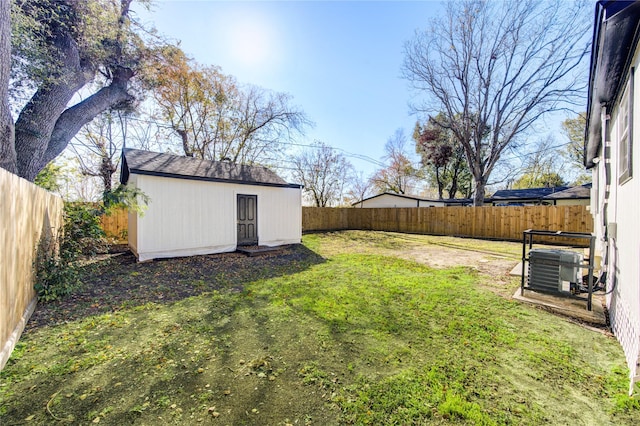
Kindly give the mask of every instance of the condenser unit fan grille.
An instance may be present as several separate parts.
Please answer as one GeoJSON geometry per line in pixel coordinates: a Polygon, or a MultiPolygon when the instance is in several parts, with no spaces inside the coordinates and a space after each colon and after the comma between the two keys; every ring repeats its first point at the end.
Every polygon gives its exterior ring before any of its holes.
{"type": "Polygon", "coordinates": [[[563,281],[575,283],[579,281],[579,277],[580,265],[583,260],[582,254],[576,252],[560,250],[534,249],[529,252],[529,262],[528,285],[531,290],[536,290],[548,292],[563,292],[563,281]]]}

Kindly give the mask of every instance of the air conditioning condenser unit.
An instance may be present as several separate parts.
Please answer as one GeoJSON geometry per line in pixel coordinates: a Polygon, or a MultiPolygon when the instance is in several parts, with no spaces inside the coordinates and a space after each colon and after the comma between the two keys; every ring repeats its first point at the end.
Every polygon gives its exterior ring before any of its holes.
{"type": "Polygon", "coordinates": [[[572,283],[581,283],[582,279],[581,274],[581,265],[583,261],[583,254],[571,251],[550,249],[532,249],[529,253],[528,287],[532,290],[536,290],[555,293],[560,292],[566,292],[570,290],[570,285],[568,285],[566,291],[563,287],[563,282],[572,283]]]}

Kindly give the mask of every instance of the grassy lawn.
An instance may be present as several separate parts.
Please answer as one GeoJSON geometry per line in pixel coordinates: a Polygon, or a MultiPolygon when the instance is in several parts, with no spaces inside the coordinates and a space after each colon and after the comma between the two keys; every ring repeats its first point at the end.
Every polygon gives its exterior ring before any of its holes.
{"type": "Polygon", "coordinates": [[[434,247],[445,255],[452,247],[517,260],[520,245],[389,233],[350,232],[305,235],[303,247],[294,247],[282,254],[238,260],[233,255],[203,256],[179,270],[180,260],[119,264],[113,260],[87,267],[85,283],[90,286],[108,272],[110,279],[92,301],[77,298],[85,314],[59,310],[68,322],[51,321],[26,332],[0,376],[0,424],[218,424],[222,425],[441,424],[532,424],[637,425],[640,418],[640,402],[626,396],[628,381],[622,350],[613,338],[501,296],[520,283],[499,270],[491,274],[469,267],[432,268],[410,259],[416,249],[434,247]],[[151,294],[153,286],[162,286],[163,300],[130,297],[136,302],[110,304],[107,313],[90,313],[92,305],[107,305],[101,294],[111,287],[119,289],[136,284],[151,294]],[[170,297],[173,286],[193,289],[193,293],[181,292],[185,297],[170,297]]]}

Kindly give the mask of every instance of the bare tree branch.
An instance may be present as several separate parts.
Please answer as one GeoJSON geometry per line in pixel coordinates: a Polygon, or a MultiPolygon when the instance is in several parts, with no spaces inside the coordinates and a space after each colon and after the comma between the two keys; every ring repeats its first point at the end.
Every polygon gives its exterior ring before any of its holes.
{"type": "Polygon", "coordinates": [[[415,111],[433,116],[442,110],[446,119],[434,122],[453,133],[463,147],[475,182],[474,203],[479,206],[483,203],[485,185],[505,149],[518,141],[542,115],[584,102],[587,79],[581,74],[586,72],[584,60],[589,52],[589,41],[586,37],[590,23],[585,2],[571,2],[526,0],[518,2],[463,0],[447,3],[446,16],[433,21],[428,30],[417,33],[405,46],[404,77],[411,82],[415,90],[426,95],[425,102],[414,106],[415,111]]]}
{"type": "Polygon", "coordinates": [[[346,183],[352,174],[353,168],[344,155],[324,143],[317,142],[314,147],[307,149],[293,158],[294,169],[293,174],[294,178],[304,185],[304,195],[318,207],[327,207],[341,202],[346,183]]]}

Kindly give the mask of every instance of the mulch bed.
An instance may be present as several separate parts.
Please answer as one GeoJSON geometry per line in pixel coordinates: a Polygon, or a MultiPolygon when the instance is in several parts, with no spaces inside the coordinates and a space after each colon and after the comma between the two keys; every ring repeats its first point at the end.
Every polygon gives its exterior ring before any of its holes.
{"type": "Polygon", "coordinates": [[[113,248],[109,254],[89,259],[81,269],[82,286],[72,294],[59,301],[38,304],[24,331],[28,332],[48,325],[54,325],[77,320],[85,317],[151,303],[170,303],[189,297],[216,290],[238,292],[243,291],[245,284],[260,279],[295,273],[317,263],[324,262],[323,258],[301,245],[292,245],[277,251],[264,253],[254,258],[240,253],[229,253],[157,260],[138,264],[133,254],[125,248],[113,248]]]}

